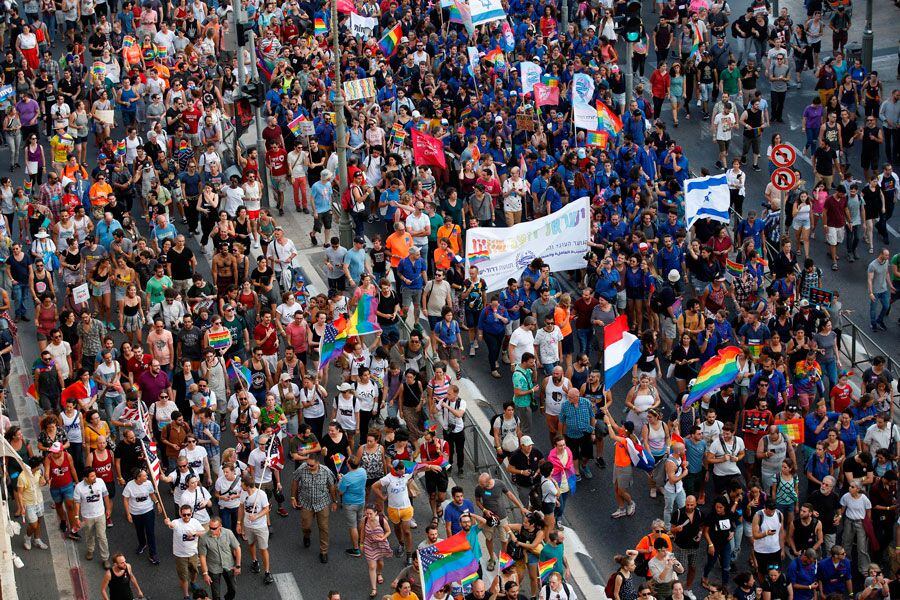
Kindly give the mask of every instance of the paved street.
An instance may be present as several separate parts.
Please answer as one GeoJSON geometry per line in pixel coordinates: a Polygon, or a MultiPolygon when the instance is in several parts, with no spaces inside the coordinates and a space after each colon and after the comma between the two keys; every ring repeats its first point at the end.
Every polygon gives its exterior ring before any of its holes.
{"type": "MultiPolygon", "coordinates": [[[[368,588],[364,560],[346,557],[342,552],[349,542],[341,515],[332,518],[330,563],[325,567],[319,564],[315,547],[304,551],[300,544],[298,514],[293,512],[287,520],[273,514],[272,568],[277,584],[263,587],[261,576],[245,570],[238,580],[239,598],[277,597],[283,600],[322,600],[329,589],[341,589],[345,599],[356,600],[366,597],[368,588]]],[[[582,482],[577,494],[568,502],[566,521],[577,533],[593,563],[581,585],[602,585],[611,568],[611,557],[646,533],[649,521],[662,513],[662,498],[653,501],[640,491],[636,519],[611,520],[608,515],[614,510],[611,488],[611,469],[597,472],[594,480],[582,482]]],[[[78,567],[86,584],[86,598],[99,599],[99,582],[103,572],[98,561],[85,562],[83,545],[63,540],[56,531],[56,519],[48,504],[47,523],[51,531],[52,554],[45,551],[22,552],[20,537],[12,543],[26,564],[16,575],[21,599],[82,598],[78,586],[78,567]]],[[[171,537],[159,518],[156,529],[163,564],[154,568],[144,557],[134,556],[135,538],[122,513],[121,498],[116,498],[115,528],[109,531],[111,550],[125,552],[149,599],[178,597],[171,551],[171,537]]],[[[843,262],[837,274],[830,271],[821,234],[813,244],[813,256],[825,272],[827,288],[840,291],[845,308],[853,311],[852,318],[865,328],[868,305],[864,284],[864,261],[851,266],[843,262]]],[[[876,68],[882,72],[887,94],[895,84],[896,41],[900,36],[900,20],[893,3],[875,0],[876,68]]],[[[698,173],[703,166],[712,169],[717,155],[706,123],[682,120],[680,127],[669,132],[684,145],[693,170],[698,173]]],[[[491,406],[479,408],[487,417],[512,395],[507,369],[501,381],[489,377],[484,348],[476,359],[465,362],[466,375],[481,389],[491,406]]],[[[786,107],[787,124],[777,126],[782,135],[799,148],[805,139],[799,117],[812,95],[812,78],[807,74],[802,91],[790,90],[786,107]]],[[[21,424],[36,413],[30,399],[23,394],[29,382],[16,376],[10,381],[16,405],[10,417],[21,424]]],[[[16,362],[16,375],[24,376],[36,354],[35,333],[31,323],[20,326],[19,342],[24,362],[16,362]]],[[[311,217],[290,212],[285,218],[289,233],[301,248],[308,248],[311,217]]],[[[767,172],[755,173],[748,166],[748,208],[760,209],[767,172]]],[[[889,331],[871,335],[883,347],[894,351],[900,330],[895,319],[888,320],[889,331]]],[[[900,246],[900,218],[895,211],[891,241],[892,253],[900,246]]],[[[850,40],[858,40],[863,13],[862,3],[858,3],[850,40]]],[[[422,516],[415,540],[420,541],[428,508],[420,498],[416,512],[422,516]]],[[[795,15],[804,14],[801,0],[781,0],[795,15]]],[[[389,582],[400,568],[400,560],[390,560],[384,571],[389,582]]],[[[535,438],[539,448],[546,449],[550,445],[543,427],[535,438]]],[[[746,0],[732,2],[732,17],[741,13],[747,4],[746,0]]],[[[471,471],[463,486],[470,497],[474,485],[471,471]]],[[[321,250],[304,253],[315,264],[322,254],[321,250]]],[[[799,161],[805,177],[810,176],[808,163],[799,161]]],[[[613,390],[617,400],[624,398],[624,389],[613,390]]],[[[171,499],[164,490],[167,509],[174,508],[171,499]]],[[[663,118],[671,124],[671,114],[665,107],[663,118]]],[[[611,464],[612,448],[608,445],[606,458],[611,464]]],[[[21,183],[21,173],[14,173],[14,182],[21,183]]],[[[569,537],[569,547],[577,546],[575,538],[569,537]]],[[[191,242],[194,252],[199,250],[195,240],[191,242]]],[[[764,141],[775,131],[765,132],[764,141]]]]}

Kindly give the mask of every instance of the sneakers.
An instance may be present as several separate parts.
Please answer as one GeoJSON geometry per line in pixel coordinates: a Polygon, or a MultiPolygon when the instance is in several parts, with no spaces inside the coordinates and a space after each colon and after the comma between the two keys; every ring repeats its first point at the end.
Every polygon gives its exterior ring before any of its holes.
{"type": "Polygon", "coordinates": [[[624,517],[627,513],[625,508],[621,507],[609,515],[614,519],[618,519],[624,517]]]}
{"type": "Polygon", "coordinates": [[[282,517],[287,517],[289,516],[288,512],[285,508],[281,507],[277,510],[278,515],[282,517]]]}
{"type": "Polygon", "coordinates": [[[593,474],[589,466],[585,465],[581,470],[582,475],[587,479],[590,480],[593,478],[593,474]]]}
{"type": "Polygon", "coordinates": [[[650,499],[651,498],[657,498],[657,489],[655,488],[651,488],[649,492],[650,499]]]}
{"type": "Polygon", "coordinates": [[[149,556],[149,561],[152,565],[157,566],[161,563],[158,557],[154,555],[149,556]]]}
{"type": "Polygon", "coordinates": [[[413,529],[417,529],[418,525],[415,519],[410,519],[410,528],[413,529]]]}
{"type": "Polygon", "coordinates": [[[469,357],[475,357],[476,355],[476,346],[474,343],[470,348],[469,353],[469,357]]]}
{"type": "Polygon", "coordinates": [[[626,512],[627,516],[631,516],[635,514],[636,510],[636,503],[632,501],[627,508],[626,512]]]}
{"type": "Polygon", "coordinates": [[[346,554],[352,557],[360,557],[362,554],[360,550],[352,548],[349,548],[345,550],[346,554]]]}
{"type": "Polygon", "coordinates": [[[395,558],[399,558],[399,557],[403,556],[404,551],[404,547],[401,545],[393,549],[393,554],[395,558]]]}
{"type": "Polygon", "coordinates": [[[263,580],[264,584],[268,585],[274,583],[274,579],[273,575],[269,572],[266,572],[263,580]]]}
{"type": "Polygon", "coordinates": [[[33,540],[33,544],[39,548],[43,550],[47,550],[48,546],[42,539],[38,538],[34,538],[33,540]]]}
{"type": "Polygon", "coordinates": [[[23,544],[25,550],[31,550],[32,548],[32,541],[31,537],[26,535],[24,539],[23,544]]]}
{"type": "Polygon", "coordinates": [[[696,600],[696,597],[694,593],[690,590],[685,590],[684,593],[685,597],[686,597],[690,600],[696,600]]]}
{"type": "Polygon", "coordinates": [[[250,568],[251,572],[256,573],[260,573],[260,564],[258,560],[255,560],[251,562],[250,568]]]}
{"type": "Polygon", "coordinates": [[[606,468],[606,463],[604,458],[602,457],[597,457],[595,460],[598,467],[601,468],[606,468]]]}
{"type": "Polygon", "coordinates": [[[147,546],[146,544],[138,547],[135,551],[136,555],[141,555],[147,550],[147,546]]]}

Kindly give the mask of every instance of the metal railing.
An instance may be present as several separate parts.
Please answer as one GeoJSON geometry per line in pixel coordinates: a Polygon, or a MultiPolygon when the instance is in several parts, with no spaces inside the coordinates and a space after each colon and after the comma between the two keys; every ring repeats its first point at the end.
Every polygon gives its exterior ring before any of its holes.
{"type": "MultiPolygon", "coordinates": [[[[506,470],[498,460],[494,448],[494,443],[483,430],[481,426],[467,409],[464,415],[464,450],[467,461],[471,464],[477,477],[479,473],[487,472],[495,479],[502,481],[506,488],[514,493],[517,489],[506,470]]],[[[432,376],[434,368],[434,359],[427,351],[424,355],[428,377],[432,376]]],[[[406,339],[413,330],[404,317],[399,320],[401,324],[402,337],[406,339]]],[[[519,514],[512,506],[508,506],[509,518],[519,514]]],[[[494,409],[485,399],[483,403],[494,409]]],[[[492,414],[486,414],[487,418],[491,420],[492,414]]],[[[423,335],[428,335],[423,330],[423,335]]]]}

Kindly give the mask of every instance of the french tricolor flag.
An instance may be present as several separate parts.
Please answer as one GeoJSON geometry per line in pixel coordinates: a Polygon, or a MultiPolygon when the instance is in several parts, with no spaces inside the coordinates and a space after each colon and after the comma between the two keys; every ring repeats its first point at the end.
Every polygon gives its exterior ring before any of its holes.
{"type": "Polygon", "coordinates": [[[641,344],[639,339],[630,333],[626,315],[620,315],[611,323],[605,326],[604,331],[604,386],[606,390],[611,389],[624,375],[628,373],[641,357],[641,344]]]}

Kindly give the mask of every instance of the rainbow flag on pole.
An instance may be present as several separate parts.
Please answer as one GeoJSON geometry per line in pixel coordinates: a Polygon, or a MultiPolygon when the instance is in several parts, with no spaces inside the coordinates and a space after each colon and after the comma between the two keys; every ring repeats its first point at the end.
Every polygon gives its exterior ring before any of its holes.
{"type": "Polygon", "coordinates": [[[316,36],[323,35],[327,35],[327,27],[325,22],[323,18],[315,18],[314,23],[314,35],[316,36]]]}
{"type": "Polygon", "coordinates": [[[556,557],[551,559],[543,562],[539,562],[538,566],[539,576],[543,584],[547,579],[552,572],[557,561],[556,557]]]}
{"type": "Polygon", "coordinates": [[[401,24],[398,22],[395,26],[388,30],[378,43],[379,48],[386,57],[390,57],[394,54],[399,43],[403,35],[401,24]]]}
{"type": "Polygon", "coordinates": [[[24,182],[23,184],[23,188],[26,194],[30,194],[32,192],[33,184],[31,178],[27,178],[24,182]]]}
{"type": "Polygon", "coordinates": [[[608,131],[613,135],[617,135],[622,129],[623,125],[621,120],[618,115],[614,112],[605,104],[602,101],[598,100],[596,105],[599,124],[600,129],[608,131]]]}
{"type": "Polygon", "coordinates": [[[499,555],[498,562],[498,569],[501,571],[514,566],[515,562],[507,553],[501,551],[499,555]]]}
{"type": "Polygon", "coordinates": [[[425,599],[434,598],[437,592],[446,585],[458,581],[465,579],[478,570],[478,561],[475,553],[468,539],[466,531],[461,531],[456,534],[435,544],[418,550],[420,569],[420,576],[425,599]]]}
{"type": "Polygon", "coordinates": [[[136,38],[130,35],[124,35],[122,43],[123,48],[128,48],[133,47],[136,43],[136,38]]]}
{"type": "Polygon", "coordinates": [[[117,156],[125,156],[127,150],[127,146],[125,140],[122,140],[117,143],[116,151],[115,152],[117,156]]]}
{"type": "Polygon", "coordinates": [[[745,269],[744,265],[726,258],[726,269],[728,273],[734,277],[741,277],[745,269]]]}
{"type": "Polygon", "coordinates": [[[302,114],[297,117],[288,123],[288,126],[292,133],[298,138],[301,134],[301,123],[307,120],[302,114]]]}
{"type": "Polygon", "coordinates": [[[695,401],[731,383],[736,379],[738,372],[736,357],[742,353],[741,347],[729,346],[720,350],[717,354],[706,361],[691,386],[688,397],[684,404],[684,409],[688,408],[695,401]]]}
{"type": "Polygon", "coordinates": [[[494,68],[499,74],[506,70],[506,61],[504,53],[500,48],[495,48],[483,56],[483,61],[493,64],[494,68]]]}
{"type": "Polygon", "coordinates": [[[541,77],[541,83],[549,87],[559,87],[559,78],[548,74],[543,74],[541,77]]]}

